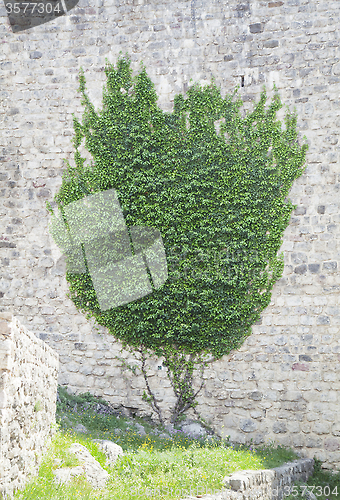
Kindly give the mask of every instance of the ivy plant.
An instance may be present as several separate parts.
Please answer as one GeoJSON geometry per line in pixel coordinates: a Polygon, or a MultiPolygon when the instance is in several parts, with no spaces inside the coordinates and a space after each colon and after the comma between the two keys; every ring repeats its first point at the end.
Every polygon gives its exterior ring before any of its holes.
{"type": "Polygon", "coordinates": [[[167,260],[168,278],[160,288],[137,300],[105,311],[100,309],[90,274],[66,273],[71,298],[77,308],[106,328],[123,346],[139,354],[147,390],[143,395],[163,422],[161,411],[148,383],[145,367],[146,355],[151,352],[163,357],[177,401],[172,411],[172,421],[176,422],[188,409],[197,406],[196,396],[203,385],[195,392],[193,388],[193,373],[196,366],[207,367],[207,356],[216,360],[240,347],[270,301],[272,288],[283,272],[283,254],[278,254],[294,206],[288,196],[292,183],[303,173],[307,144],[299,145],[296,111],[292,112],[287,108],[283,124],[275,117],[282,105],[277,88],[268,106],[265,86],[252,111],[244,112],[237,89],[223,98],[213,79],[208,86],[192,85],[185,96],[176,94],[172,113],[165,112],[158,107],[155,88],[143,65],[137,75],[133,76],[129,56],[119,57],[116,67],[106,61],[102,108],[96,111],[87,94],[84,72],[80,72],[79,85],[84,111],[81,121],[74,116],[74,165],[67,164],[60,189],[54,199],[61,213],[68,204],[101,191],[116,189],[127,226],[149,226],[160,230],[167,260]],[[92,161],[87,164],[80,151],[82,146],[92,155],[92,161]]]}

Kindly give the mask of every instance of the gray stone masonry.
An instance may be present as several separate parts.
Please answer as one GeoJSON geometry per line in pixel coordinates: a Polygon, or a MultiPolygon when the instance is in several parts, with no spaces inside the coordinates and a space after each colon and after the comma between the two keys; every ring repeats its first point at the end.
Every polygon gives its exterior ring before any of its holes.
{"type": "Polygon", "coordinates": [[[56,400],[58,369],[58,354],[44,342],[26,329],[9,313],[0,313],[0,497],[11,498],[13,491],[24,486],[29,477],[37,472],[41,459],[42,454],[46,449],[54,431],[52,423],[55,425],[56,400]]]}
{"type": "Polygon", "coordinates": [[[235,472],[224,478],[224,488],[218,492],[210,492],[199,489],[190,492],[190,495],[183,500],[192,500],[199,495],[205,500],[281,500],[291,494],[296,493],[293,488],[296,481],[306,482],[313,473],[314,469],[314,461],[311,459],[303,459],[288,463],[280,467],[263,470],[248,470],[235,472]]]}
{"type": "MultiPolygon", "coordinates": [[[[165,110],[172,110],[174,94],[186,92],[191,80],[208,83],[213,74],[225,94],[243,82],[240,93],[247,109],[251,109],[265,84],[270,98],[275,82],[284,104],[297,109],[300,140],[305,134],[309,144],[306,171],[293,185],[289,196],[297,207],[285,232],[281,249],[286,257],[283,276],[273,289],[272,301],[242,347],[214,364],[206,373],[206,386],[199,398],[199,411],[218,431],[236,441],[260,443],[272,441],[293,447],[305,457],[321,459],[325,468],[340,467],[340,389],[339,220],[340,50],[340,2],[324,0],[241,1],[165,0],[81,0],[68,15],[25,32],[13,34],[8,22],[4,6],[0,7],[1,24],[0,81],[0,205],[1,223],[0,246],[0,290],[2,310],[13,311],[23,324],[57,351],[60,356],[59,382],[75,392],[90,392],[104,397],[113,404],[122,404],[149,413],[148,405],[142,400],[143,380],[121,369],[114,356],[119,353],[119,344],[105,332],[99,334],[66,296],[68,290],[63,266],[47,230],[48,220],[45,204],[59,189],[64,158],[72,159],[72,113],[80,118],[82,113],[77,77],[80,67],[84,67],[90,97],[98,108],[101,103],[105,58],[115,63],[120,51],[130,53],[134,73],[143,61],[159,95],[159,105],[165,110]]],[[[161,361],[154,358],[150,361],[150,382],[164,411],[174,401],[164,369],[158,370],[161,361]]],[[[277,117],[282,120],[284,108],[277,117]]]]}
{"type": "Polygon", "coordinates": [[[280,467],[264,470],[250,471],[244,471],[236,472],[224,478],[224,486],[230,489],[232,493],[236,492],[242,494],[244,500],[281,500],[290,494],[294,493],[292,489],[296,481],[306,482],[314,471],[314,459],[302,459],[287,463],[280,467]]]}

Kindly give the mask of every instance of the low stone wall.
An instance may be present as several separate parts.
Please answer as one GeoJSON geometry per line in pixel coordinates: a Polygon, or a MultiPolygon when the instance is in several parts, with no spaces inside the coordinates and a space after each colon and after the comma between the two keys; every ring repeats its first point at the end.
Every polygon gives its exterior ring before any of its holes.
{"type": "Polygon", "coordinates": [[[17,319],[9,313],[0,313],[0,498],[10,498],[16,489],[23,487],[29,476],[37,471],[42,454],[53,433],[52,423],[55,423],[56,398],[59,357],[55,351],[20,324],[17,319]]]}
{"type": "Polygon", "coordinates": [[[243,471],[234,473],[229,476],[225,477],[223,481],[225,486],[230,489],[230,498],[236,498],[235,493],[239,494],[237,498],[241,497],[244,500],[253,500],[257,499],[264,500],[281,500],[292,493],[292,487],[296,481],[301,481],[306,482],[314,471],[314,459],[303,459],[287,463],[283,466],[272,469],[251,471],[243,471]]]}
{"type": "MultiPolygon", "coordinates": [[[[291,494],[294,494],[293,486],[296,481],[306,482],[314,471],[314,459],[302,459],[287,463],[280,467],[264,470],[249,470],[237,472],[227,476],[223,480],[224,488],[217,493],[202,495],[203,500],[281,500],[291,494]]],[[[197,496],[189,496],[183,500],[193,500],[197,496]]]]}

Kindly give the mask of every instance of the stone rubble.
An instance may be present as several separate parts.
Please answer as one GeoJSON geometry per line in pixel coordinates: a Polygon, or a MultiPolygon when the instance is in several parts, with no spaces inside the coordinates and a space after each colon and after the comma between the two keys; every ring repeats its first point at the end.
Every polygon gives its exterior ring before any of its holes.
{"type": "Polygon", "coordinates": [[[99,443],[99,449],[107,456],[107,460],[106,464],[112,466],[114,465],[119,457],[119,456],[123,456],[124,454],[122,447],[113,442],[109,440],[103,440],[95,439],[92,441],[99,443]]]}
{"type": "Polygon", "coordinates": [[[96,459],[91,454],[86,447],[78,443],[73,443],[68,449],[67,451],[74,454],[80,462],[81,466],[61,468],[54,470],[55,478],[55,482],[59,484],[70,481],[72,477],[84,474],[87,480],[93,488],[99,489],[104,488],[109,477],[108,472],[104,470],[96,459]]]}

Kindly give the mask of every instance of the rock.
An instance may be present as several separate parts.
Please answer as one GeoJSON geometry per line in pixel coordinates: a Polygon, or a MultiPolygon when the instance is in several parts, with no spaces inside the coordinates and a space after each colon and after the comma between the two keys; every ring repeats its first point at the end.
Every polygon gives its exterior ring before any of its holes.
{"type": "Polygon", "coordinates": [[[82,466],[78,466],[72,468],[68,467],[57,469],[53,471],[53,472],[55,476],[55,483],[60,484],[66,483],[74,477],[79,476],[85,473],[84,469],[82,466]]]}
{"type": "Polygon", "coordinates": [[[101,488],[105,487],[106,482],[109,477],[108,472],[103,469],[99,463],[91,454],[86,447],[78,443],[73,443],[68,450],[71,453],[75,454],[82,466],[85,471],[86,478],[91,485],[95,488],[101,488]]]}
{"type": "Polygon", "coordinates": [[[84,410],[87,410],[92,407],[93,404],[89,402],[85,402],[81,404],[81,408],[84,410]]]}
{"type": "Polygon", "coordinates": [[[165,433],[160,433],[158,437],[166,439],[169,439],[170,438],[169,434],[165,433]]]}
{"type": "Polygon", "coordinates": [[[172,424],[168,424],[165,426],[165,430],[169,433],[173,432],[174,430],[174,425],[172,424]]]}
{"type": "Polygon", "coordinates": [[[114,465],[117,460],[119,456],[123,456],[124,454],[122,447],[113,442],[109,440],[105,440],[95,439],[93,441],[99,444],[99,449],[104,452],[107,457],[107,460],[106,465],[114,465]]]}
{"type": "Polygon", "coordinates": [[[134,424],[137,429],[140,435],[141,434],[143,436],[147,435],[146,434],[144,427],[140,424],[138,423],[136,423],[134,424]]]}
{"type": "Polygon", "coordinates": [[[87,402],[81,405],[83,410],[91,410],[99,414],[113,415],[117,415],[117,411],[108,404],[107,405],[105,404],[93,402],[87,402]]]}
{"type": "Polygon", "coordinates": [[[87,433],[88,431],[86,427],[79,423],[80,424],[78,424],[72,429],[76,431],[76,432],[87,433]]]}
{"type": "Polygon", "coordinates": [[[97,403],[95,407],[97,413],[99,414],[103,414],[112,415],[116,413],[115,410],[108,405],[100,404],[102,403],[97,403]]]}
{"type": "Polygon", "coordinates": [[[182,431],[187,434],[189,434],[194,437],[202,437],[206,435],[206,432],[204,428],[198,423],[190,423],[192,424],[184,425],[182,427],[182,431]]]}
{"type": "MultiPolygon", "coordinates": [[[[257,425],[255,421],[251,419],[245,419],[240,422],[240,429],[245,432],[252,432],[256,430],[257,429],[257,425]]],[[[283,430],[279,430],[285,427],[285,423],[277,422],[279,423],[274,423],[273,430],[275,432],[284,432],[283,430]]]]}

